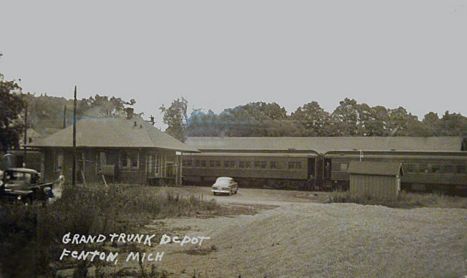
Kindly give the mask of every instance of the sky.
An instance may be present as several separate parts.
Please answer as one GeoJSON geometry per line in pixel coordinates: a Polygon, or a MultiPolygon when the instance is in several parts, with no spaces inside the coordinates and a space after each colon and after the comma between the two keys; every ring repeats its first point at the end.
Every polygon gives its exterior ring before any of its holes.
{"type": "Polygon", "coordinates": [[[169,105],[173,99],[184,96],[189,102],[189,109],[211,109],[216,112],[253,101],[278,102],[290,112],[307,102],[316,101],[327,111],[332,111],[346,96],[371,105],[382,105],[393,108],[403,106],[410,112],[420,117],[431,111],[442,114],[447,110],[467,115],[467,0],[392,0],[388,1],[368,0],[278,1],[274,0],[194,1],[171,0],[167,1],[58,1],[44,0],[40,1],[0,0],[0,72],[9,80],[19,80],[25,92],[71,98],[76,84],[80,98],[98,94],[136,100],[136,110],[144,112],[146,116],[156,115],[156,121],[161,121],[158,109],[162,104],[169,105]]]}

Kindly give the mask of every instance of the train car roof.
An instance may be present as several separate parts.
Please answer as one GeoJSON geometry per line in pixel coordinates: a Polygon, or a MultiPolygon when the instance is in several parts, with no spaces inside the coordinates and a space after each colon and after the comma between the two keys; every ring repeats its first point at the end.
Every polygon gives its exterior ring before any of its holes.
{"type": "Polygon", "coordinates": [[[318,153],[326,153],[332,151],[353,151],[357,150],[372,151],[440,151],[448,152],[461,151],[463,139],[462,137],[403,137],[398,137],[188,137],[185,143],[202,151],[248,151],[252,152],[283,151],[314,151],[318,153]]]}
{"type": "Polygon", "coordinates": [[[244,157],[316,157],[318,153],[270,153],[262,152],[264,153],[250,152],[245,153],[233,152],[211,152],[207,153],[196,153],[184,154],[184,157],[192,156],[197,157],[203,157],[207,156],[212,157],[237,157],[235,156],[244,157]]]}
{"type": "Polygon", "coordinates": [[[357,156],[361,155],[368,156],[394,156],[411,157],[424,156],[431,155],[437,157],[460,157],[464,159],[467,157],[467,151],[452,151],[446,152],[448,151],[397,151],[393,150],[389,151],[375,151],[355,150],[350,151],[331,151],[324,154],[327,157],[352,156],[357,156]]]}
{"type": "Polygon", "coordinates": [[[391,176],[403,175],[402,163],[394,162],[386,162],[364,161],[351,161],[348,168],[347,172],[350,174],[365,175],[391,176]]]}

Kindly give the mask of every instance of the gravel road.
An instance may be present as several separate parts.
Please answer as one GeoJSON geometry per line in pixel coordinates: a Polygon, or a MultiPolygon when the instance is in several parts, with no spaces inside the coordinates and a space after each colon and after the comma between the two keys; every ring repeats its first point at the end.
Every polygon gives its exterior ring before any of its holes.
{"type": "MultiPolygon", "coordinates": [[[[166,252],[160,267],[167,270],[175,277],[191,277],[195,273],[203,277],[272,277],[464,277],[467,273],[466,265],[467,243],[467,209],[418,208],[414,209],[394,209],[381,206],[366,206],[354,204],[328,204],[313,202],[324,199],[324,195],[305,192],[250,189],[242,189],[237,196],[224,196],[214,197],[219,203],[236,203],[256,205],[272,205],[276,208],[261,210],[257,215],[244,215],[203,219],[188,218],[164,220],[168,229],[178,230],[180,234],[211,236],[201,247],[186,246],[182,247],[173,245],[156,248],[166,252]]],[[[209,195],[209,188],[183,188],[186,192],[209,195]]]]}

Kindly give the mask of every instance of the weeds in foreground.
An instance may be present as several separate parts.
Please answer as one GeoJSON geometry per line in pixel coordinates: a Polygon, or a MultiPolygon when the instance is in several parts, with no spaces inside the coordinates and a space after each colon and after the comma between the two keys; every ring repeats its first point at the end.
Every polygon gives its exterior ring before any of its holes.
{"type": "Polygon", "coordinates": [[[408,193],[404,191],[401,192],[396,200],[375,198],[368,196],[354,196],[348,191],[334,191],[329,194],[327,202],[330,203],[354,203],[366,205],[381,205],[394,208],[407,208],[426,207],[449,208],[467,208],[467,198],[455,196],[448,196],[439,194],[425,193],[426,194],[418,193],[408,193]]]}
{"type": "MultiPolygon", "coordinates": [[[[167,191],[161,191],[152,187],[115,185],[107,188],[101,186],[67,187],[63,193],[62,198],[45,207],[37,206],[27,206],[11,204],[0,204],[0,264],[6,277],[32,277],[39,275],[54,276],[57,268],[57,260],[63,248],[61,241],[63,235],[69,232],[73,234],[89,234],[128,233],[137,232],[152,219],[182,216],[190,216],[201,213],[206,214],[215,214],[221,211],[221,207],[213,201],[204,201],[194,196],[183,196],[167,191]]],[[[78,272],[88,268],[92,264],[86,263],[77,267],[78,272]]]]}

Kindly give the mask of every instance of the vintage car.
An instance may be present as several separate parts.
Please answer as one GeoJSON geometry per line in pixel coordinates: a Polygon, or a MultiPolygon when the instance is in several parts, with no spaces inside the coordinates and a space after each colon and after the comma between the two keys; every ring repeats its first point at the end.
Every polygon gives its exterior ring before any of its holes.
{"type": "Polygon", "coordinates": [[[212,189],[213,195],[221,194],[225,194],[232,195],[237,193],[238,191],[238,184],[233,178],[229,177],[218,177],[215,182],[212,186],[212,189]]]}
{"type": "Polygon", "coordinates": [[[47,201],[52,196],[52,191],[53,183],[40,183],[40,173],[36,170],[25,168],[9,168],[3,172],[2,184],[0,186],[0,198],[4,200],[15,200],[27,203],[35,201],[47,201]]]}

